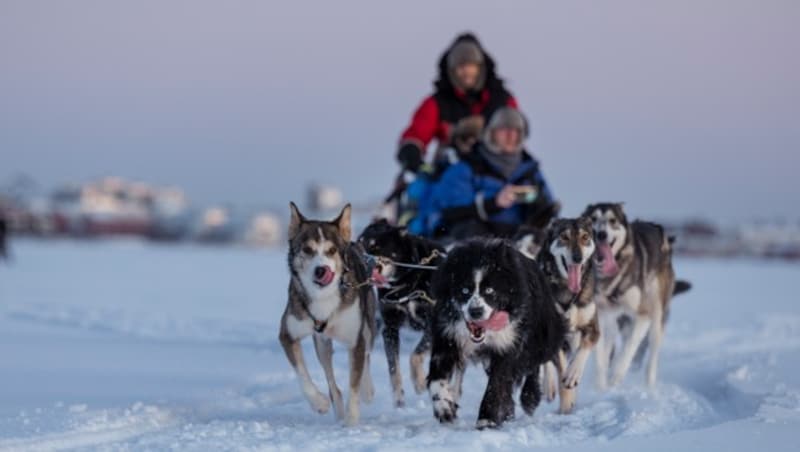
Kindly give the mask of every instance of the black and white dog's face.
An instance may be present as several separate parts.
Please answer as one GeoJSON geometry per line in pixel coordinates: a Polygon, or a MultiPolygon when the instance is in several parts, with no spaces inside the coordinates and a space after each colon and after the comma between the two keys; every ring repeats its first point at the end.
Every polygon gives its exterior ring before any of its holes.
{"type": "MultiPolygon", "coordinates": [[[[514,295],[519,292],[520,276],[516,270],[505,267],[502,257],[492,262],[496,256],[488,255],[481,255],[481,248],[471,245],[454,247],[434,278],[434,294],[440,302],[450,303],[454,313],[451,325],[448,326],[453,336],[460,340],[469,339],[474,346],[485,343],[495,348],[501,349],[511,345],[514,339],[513,327],[516,303],[521,302],[514,295]]],[[[505,245],[509,252],[516,252],[512,247],[505,245]]]]}
{"type": "Polygon", "coordinates": [[[580,292],[583,274],[587,267],[587,264],[595,252],[595,243],[593,239],[591,219],[584,217],[580,217],[576,219],[561,219],[554,221],[550,228],[544,248],[553,258],[561,278],[566,282],[570,291],[574,293],[580,292]]]}
{"type": "Polygon", "coordinates": [[[403,245],[403,238],[407,233],[405,229],[390,225],[387,221],[382,219],[372,223],[364,230],[359,238],[359,241],[368,253],[379,258],[379,260],[376,265],[376,268],[387,281],[391,282],[396,279],[396,268],[391,261],[406,262],[412,262],[413,258],[410,256],[406,256],[407,251],[403,245]],[[381,260],[380,258],[387,258],[388,260],[381,260]]]}
{"type": "Polygon", "coordinates": [[[291,206],[291,217],[289,229],[289,264],[291,272],[297,275],[306,291],[313,298],[335,292],[344,270],[344,253],[350,239],[350,205],[346,206],[337,218],[330,222],[309,220],[304,217],[292,202],[291,206]]]}

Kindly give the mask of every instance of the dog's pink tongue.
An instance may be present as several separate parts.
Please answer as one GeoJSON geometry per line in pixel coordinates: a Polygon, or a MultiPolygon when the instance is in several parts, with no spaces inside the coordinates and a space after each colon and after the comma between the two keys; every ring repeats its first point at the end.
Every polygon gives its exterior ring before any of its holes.
{"type": "Polygon", "coordinates": [[[372,284],[380,288],[388,287],[389,285],[388,281],[381,273],[377,268],[374,268],[372,272],[371,278],[372,284]]]}
{"type": "Polygon", "coordinates": [[[581,264],[574,264],[569,266],[568,267],[568,287],[571,292],[575,294],[579,293],[581,289],[581,264]]]}
{"type": "Polygon", "coordinates": [[[475,323],[482,328],[490,330],[497,331],[502,329],[508,325],[509,321],[509,316],[508,312],[504,311],[495,311],[489,319],[479,322],[475,323]]]}
{"type": "Polygon", "coordinates": [[[614,276],[618,271],[618,267],[611,246],[607,243],[603,243],[598,245],[598,251],[602,258],[601,269],[602,273],[606,276],[614,276]]]}
{"type": "Polygon", "coordinates": [[[325,266],[325,272],[322,277],[318,278],[317,281],[320,285],[325,286],[326,286],[331,283],[334,278],[335,274],[334,273],[330,267],[325,266]]]}

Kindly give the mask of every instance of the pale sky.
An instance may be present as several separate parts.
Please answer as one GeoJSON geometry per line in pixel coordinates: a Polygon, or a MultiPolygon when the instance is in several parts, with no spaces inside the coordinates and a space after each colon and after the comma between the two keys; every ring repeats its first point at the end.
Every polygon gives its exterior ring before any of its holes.
{"type": "Polygon", "coordinates": [[[62,1],[0,0],[0,184],[18,172],[28,173],[46,187],[110,174],[183,187],[198,204],[221,201],[282,207],[290,199],[302,199],[306,183],[317,180],[342,186],[347,198],[359,202],[384,195],[397,169],[394,156],[398,136],[418,103],[430,93],[440,53],[459,31],[477,32],[533,125],[529,148],[541,161],[546,175],[568,215],[579,212],[588,201],[625,201],[634,216],[658,218],[695,215],[724,219],[799,217],[800,119],[800,1],[596,1],[520,2],[424,1],[385,2],[145,1],[62,1]]]}

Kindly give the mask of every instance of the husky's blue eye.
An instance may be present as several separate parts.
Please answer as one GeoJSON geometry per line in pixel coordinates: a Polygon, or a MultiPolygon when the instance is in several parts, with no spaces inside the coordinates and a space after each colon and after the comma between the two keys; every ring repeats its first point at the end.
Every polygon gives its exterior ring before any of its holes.
{"type": "Polygon", "coordinates": [[[494,289],[492,287],[488,287],[483,291],[487,294],[492,294],[494,293],[494,289]]]}
{"type": "Polygon", "coordinates": [[[466,295],[470,293],[469,289],[467,287],[463,287],[462,290],[461,289],[462,294],[466,295]]]}

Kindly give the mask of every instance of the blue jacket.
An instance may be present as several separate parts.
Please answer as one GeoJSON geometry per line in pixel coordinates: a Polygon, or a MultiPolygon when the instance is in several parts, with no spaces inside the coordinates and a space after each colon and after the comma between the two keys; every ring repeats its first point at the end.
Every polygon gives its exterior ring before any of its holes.
{"type": "Polygon", "coordinates": [[[420,219],[424,224],[424,235],[437,235],[446,234],[448,228],[458,222],[474,220],[511,227],[515,227],[530,221],[531,217],[551,207],[555,200],[539,168],[539,163],[523,150],[522,162],[509,178],[505,178],[500,171],[483,158],[477,149],[473,149],[465,159],[449,167],[432,187],[427,205],[420,207],[420,219]],[[504,210],[495,204],[494,199],[497,194],[504,186],[509,184],[535,186],[538,190],[538,198],[531,204],[516,204],[504,210]]]}

